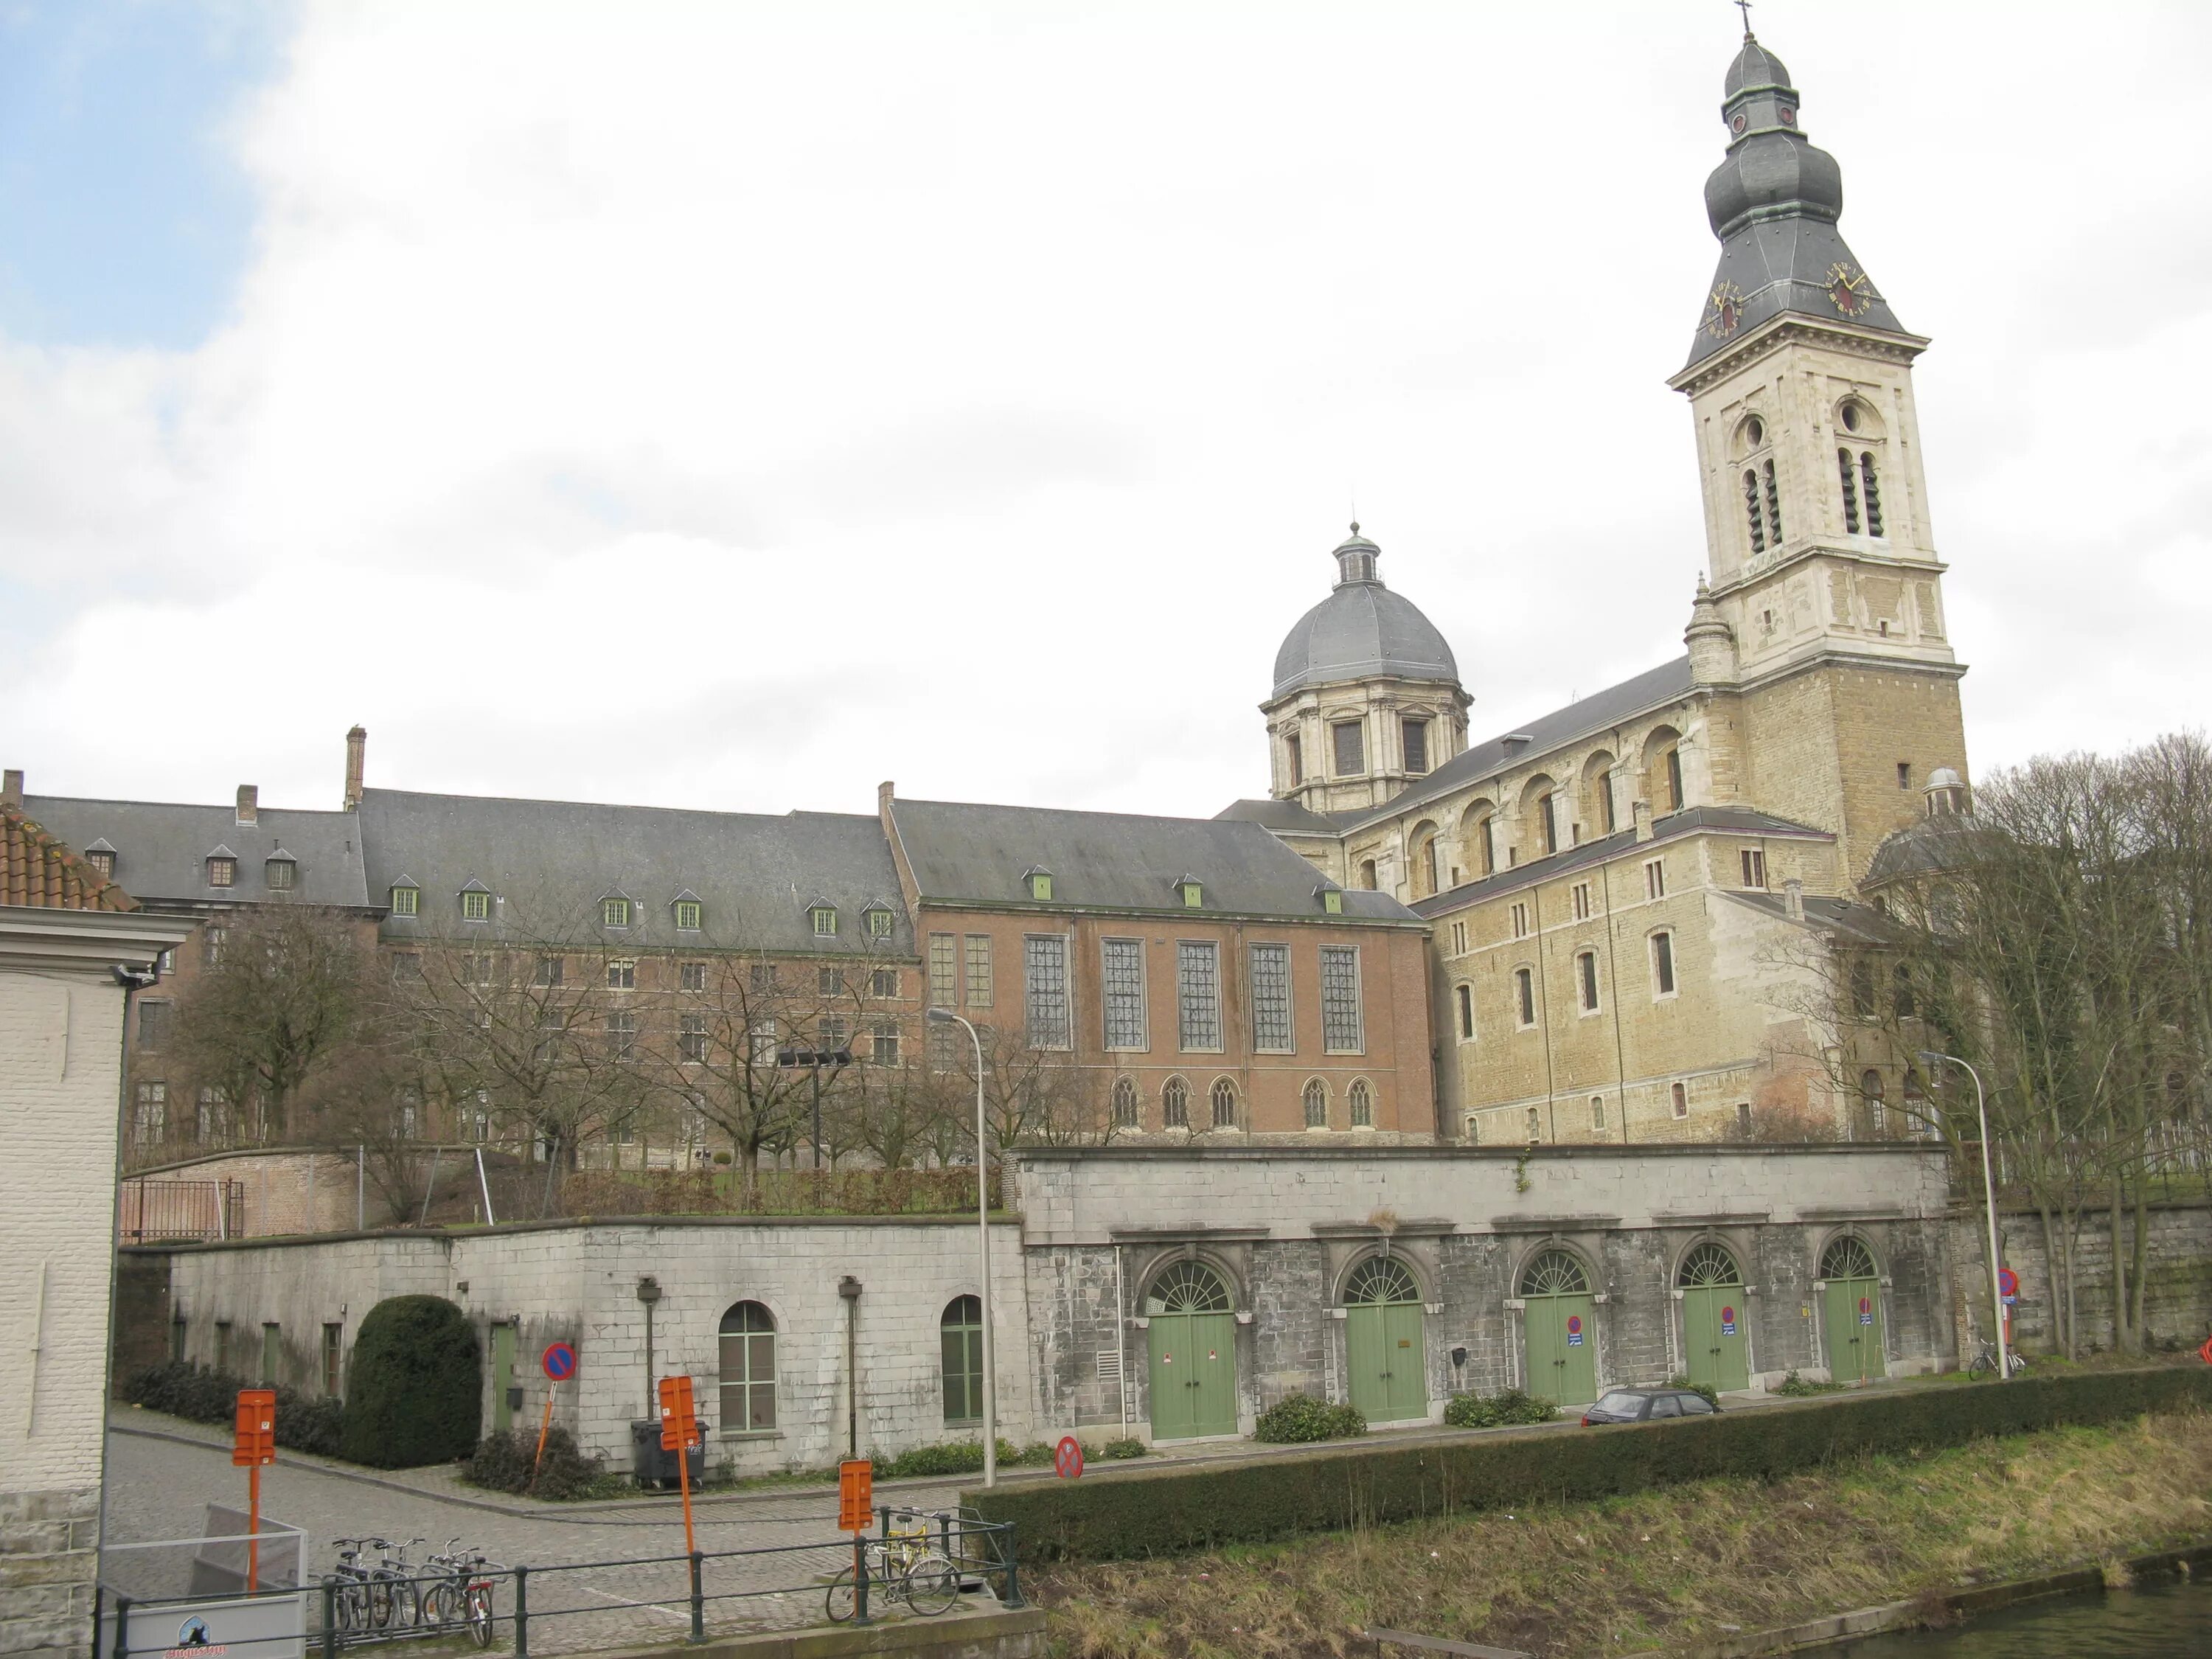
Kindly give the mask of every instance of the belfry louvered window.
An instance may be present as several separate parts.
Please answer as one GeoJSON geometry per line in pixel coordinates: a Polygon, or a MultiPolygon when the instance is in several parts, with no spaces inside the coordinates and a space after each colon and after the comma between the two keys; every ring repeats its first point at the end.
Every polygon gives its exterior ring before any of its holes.
{"type": "Polygon", "coordinates": [[[1765,551],[1766,542],[1758,477],[1755,470],[1746,470],[1742,478],[1752,552],[1755,555],[1765,551]]]}
{"type": "Polygon", "coordinates": [[[1875,459],[1871,452],[1863,452],[1859,458],[1861,479],[1868,534],[1875,537],[1884,536],[1884,532],[1875,459]]]}
{"type": "Polygon", "coordinates": [[[1778,547],[1784,535],[1775,465],[1771,459],[1763,463],[1762,472],[1768,532],[1771,540],[1778,547]]]}
{"type": "Polygon", "coordinates": [[[1861,532],[1861,520],[1856,469],[1853,458],[1848,449],[1839,449],[1838,454],[1844,519],[1844,527],[1847,533],[1856,534],[1861,532]]]}

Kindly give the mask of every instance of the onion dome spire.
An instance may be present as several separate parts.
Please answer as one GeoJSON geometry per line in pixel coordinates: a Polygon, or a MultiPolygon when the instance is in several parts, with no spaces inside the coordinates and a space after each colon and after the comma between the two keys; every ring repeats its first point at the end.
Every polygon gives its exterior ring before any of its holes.
{"type": "Polygon", "coordinates": [[[1799,126],[1800,99],[1784,64],[1747,28],[1741,46],[1725,75],[1722,117],[1729,134],[1727,155],[1704,187],[1709,222],[1723,251],[1688,360],[1692,364],[1784,312],[1902,334],[1905,331],[1848,248],[1836,227],[1844,204],[1840,168],[1834,158],[1810,143],[1799,126]]]}

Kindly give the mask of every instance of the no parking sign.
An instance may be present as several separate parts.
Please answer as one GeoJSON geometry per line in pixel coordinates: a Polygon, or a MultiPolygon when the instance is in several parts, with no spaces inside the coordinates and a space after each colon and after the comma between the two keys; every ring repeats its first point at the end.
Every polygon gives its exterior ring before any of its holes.
{"type": "Polygon", "coordinates": [[[574,1346],[564,1340],[556,1340],[545,1348],[541,1358],[542,1369],[548,1380],[555,1382],[569,1380],[574,1376],[577,1367],[577,1355],[574,1346]]]}
{"type": "Polygon", "coordinates": [[[1583,1322],[1579,1315],[1570,1315],[1566,1322],[1567,1344],[1571,1346],[1583,1346],[1583,1322]]]}
{"type": "Polygon", "coordinates": [[[1736,1310],[1731,1305],[1724,1305],[1721,1310],[1721,1335],[1725,1336],[1734,1336],[1736,1333],[1736,1310]]]}
{"type": "Polygon", "coordinates": [[[1871,1326],[1874,1322],[1872,1305],[1870,1297],[1863,1295],[1858,1301],[1858,1322],[1863,1326],[1871,1326]]]}
{"type": "Polygon", "coordinates": [[[2001,1268],[1998,1276],[2002,1302],[2008,1306],[2016,1304],[2019,1298],[2019,1286],[2017,1275],[2014,1270],[2008,1267],[2001,1268]]]}

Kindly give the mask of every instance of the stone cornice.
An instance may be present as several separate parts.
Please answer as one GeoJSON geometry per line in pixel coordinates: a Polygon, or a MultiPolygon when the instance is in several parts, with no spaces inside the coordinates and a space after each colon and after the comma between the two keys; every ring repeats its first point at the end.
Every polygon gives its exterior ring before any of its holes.
{"type": "Polygon", "coordinates": [[[1910,364],[1930,343],[1928,337],[1890,333],[1785,312],[1751,331],[1741,340],[1668,377],[1668,386],[1693,397],[1714,384],[1732,376],[1759,357],[1790,344],[1802,343],[1845,350],[1855,355],[1910,364]]]}

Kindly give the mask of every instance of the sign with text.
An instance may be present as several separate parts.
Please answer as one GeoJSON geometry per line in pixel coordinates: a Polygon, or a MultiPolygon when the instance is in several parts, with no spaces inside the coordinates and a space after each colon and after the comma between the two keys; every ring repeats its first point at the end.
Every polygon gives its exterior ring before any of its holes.
{"type": "Polygon", "coordinates": [[[273,1464],[276,1460],[274,1422],[276,1394],[270,1389],[240,1389],[236,1397],[233,1462],[235,1467],[250,1468],[273,1464]]]}
{"type": "Polygon", "coordinates": [[[659,1383],[662,1449],[683,1452],[700,1444],[695,1411],[692,1380],[687,1376],[662,1377],[659,1383]]]}
{"type": "Polygon", "coordinates": [[[867,1460],[847,1460],[839,1464],[839,1529],[848,1532],[866,1532],[872,1523],[872,1464],[867,1460]]]}

